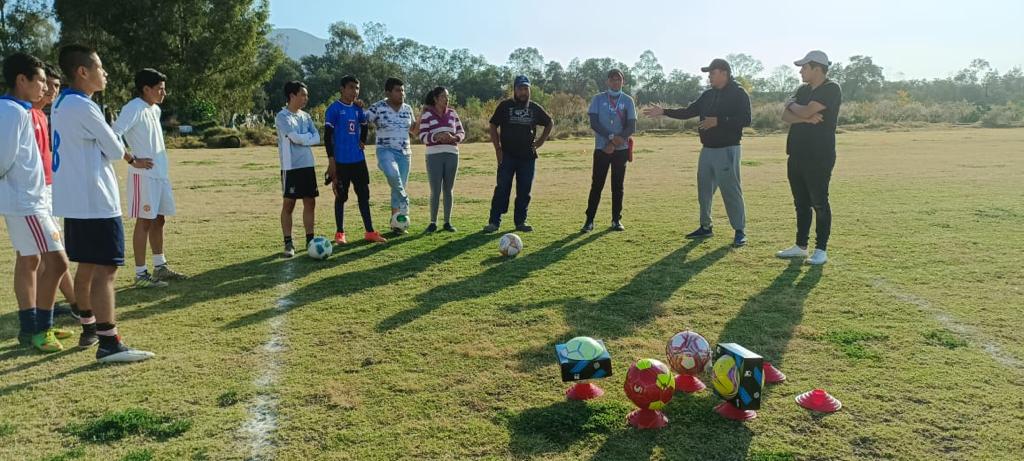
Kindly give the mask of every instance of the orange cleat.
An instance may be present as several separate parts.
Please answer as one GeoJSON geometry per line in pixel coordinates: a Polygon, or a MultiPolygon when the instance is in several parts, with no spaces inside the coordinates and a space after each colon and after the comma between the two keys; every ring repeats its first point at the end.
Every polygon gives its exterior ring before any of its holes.
{"type": "Polygon", "coordinates": [[[365,237],[364,237],[367,241],[379,243],[385,243],[388,241],[383,237],[381,236],[379,232],[374,231],[365,233],[365,237]]]}

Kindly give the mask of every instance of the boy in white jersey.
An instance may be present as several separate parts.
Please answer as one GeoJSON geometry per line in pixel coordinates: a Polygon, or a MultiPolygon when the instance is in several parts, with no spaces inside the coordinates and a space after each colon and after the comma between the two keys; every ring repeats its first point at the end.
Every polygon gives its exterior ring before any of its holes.
{"type": "Polygon", "coordinates": [[[315,199],[318,195],[317,179],[314,167],[314,157],[311,147],[320,143],[320,136],[309,114],[301,110],[308,102],[308,91],[304,83],[297,81],[289,81],[283,86],[287,104],[276,116],[275,123],[278,137],[282,176],[283,201],[280,219],[284,240],[284,251],[282,256],[288,258],[294,256],[295,252],[292,236],[292,216],[298,199],[303,201],[303,223],[307,247],[314,235],[315,199]]]}
{"type": "Polygon", "coordinates": [[[70,86],[60,94],[51,111],[55,165],[53,195],[54,214],[65,218],[65,241],[69,260],[79,263],[75,278],[75,288],[83,325],[92,325],[100,341],[96,356],[99,362],[133,362],[152,358],[154,354],[129,348],[122,343],[115,324],[115,302],[114,285],[117,267],[124,264],[124,237],[118,186],[113,163],[121,158],[137,168],[152,168],[153,160],[137,159],[125,151],[117,136],[105,121],[100,107],[91,100],[92,95],[106,87],[106,74],[99,57],[92,49],[79,45],[68,45],[60,49],[59,65],[70,86]]]}
{"type": "Polygon", "coordinates": [[[43,352],[53,352],[64,350],[53,329],[53,307],[60,278],[66,270],[68,263],[58,230],[45,201],[45,180],[43,167],[29,109],[45,94],[46,78],[43,63],[35,57],[22,53],[15,53],[3,61],[3,78],[12,92],[0,98],[0,209],[16,254],[14,287],[19,309],[20,332],[19,341],[24,344],[30,343],[43,352]],[[45,260],[45,267],[39,271],[40,262],[45,260]]]}
{"type": "Polygon", "coordinates": [[[140,288],[167,287],[166,280],[183,279],[183,275],[170,269],[164,253],[164,227],[167,216],[173,216],[176,211],[168,170],[168,161],[160,119],[161,110],[158,104],[162,103],[166,95],[166,75],[147,67],[135,74],[135,87],[138,97],[128,102],[122,109],[113,125],[114,132],[123,138],[131,152],[136,158],[153,160],[153,168],[147,169],[129,166],[127,190],[128,194],[129,217],[136,219],[132,242],[135,262],[135,287],[140,288]],[[152,275],[148,272],[146,264],[146,251],[147,241],[152,246],[154,270],[152,275]]]}

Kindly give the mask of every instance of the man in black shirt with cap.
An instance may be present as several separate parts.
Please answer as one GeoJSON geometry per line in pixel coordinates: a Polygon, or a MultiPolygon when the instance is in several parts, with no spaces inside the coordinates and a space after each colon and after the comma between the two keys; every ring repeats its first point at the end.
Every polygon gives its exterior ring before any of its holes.
{"type": "Polygon", "coordinates": [[[825,52],[815,50],[808,53],[805,58],[795,62],[805,83],[797,89],[793,97],[786,103],[782,118],[790,127],[787,143],[787,172],[797,216],[797,228],[795,246],[775,253],[778,258],[805,258],[808,264],[818,265],[825,264],[828,259],[826,251],[831,229],[831,211],[828,199],[830,178],[836,159],[836,144],[835,135],[842,95],[839,85],[826,77],[830,63],[825,52]],[[813,210],[816,221],[816,246],[813,253],[808,253],[809,234],[813,210]]]}
{"type": "Polygon", "coordinates": [[[711,208],[715,190],[720,188],[731,225],[735,231],[733,245],[738,247],[747,244],[745,229],[745,208],[740,179],[740,145],[743,129],[751,124],[751,110],[749,97],[745,91],[732,77],[730,64],[723,59],[714,59],[709,66],[702,68],[702,72],[708,72],[711,88],[707,90],[695,101],[684,109],[664,109],[656,104],[644,111],[645,115],[653,117],[662,115],[678,119],[686,119],[700,116],[700,137],[703,147],[699,156],[697,174],[698,198],[700,209],[700,227],[685,237],[689,239],[709,237],[713,235],[711,208]]]}

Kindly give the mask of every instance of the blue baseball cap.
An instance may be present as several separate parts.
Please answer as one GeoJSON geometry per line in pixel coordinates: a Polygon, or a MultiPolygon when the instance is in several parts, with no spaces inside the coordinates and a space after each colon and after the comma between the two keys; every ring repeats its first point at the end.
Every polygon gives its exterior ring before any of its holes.
{"type": "Polygon", "coordinates": [[[529,87],[530,86],[531,86],[530,82],[527,76],[523,75],[520,75],[514,78],[514,87],[525,86],[529,87]]]}

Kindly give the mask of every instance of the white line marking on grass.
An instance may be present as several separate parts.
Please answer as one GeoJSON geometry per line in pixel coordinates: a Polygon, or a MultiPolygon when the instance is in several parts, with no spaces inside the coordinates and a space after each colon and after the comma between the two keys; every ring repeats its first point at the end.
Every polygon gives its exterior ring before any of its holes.
{"type": "Polygon", "coordinates": [[[277,418],[278,399],[274,394],[273,387],[278,383],[279,372],[282,367],[280,356],[287,348],[282,314],[291,308],[294,303],[288,298],[293,290],[291,282],[294,276],[294,270],[291,261],[283,263],[282,277],[284,281],[276,287],[279,293],[273,313],[274,317],[269,320],[270,336],[262,348],[263,362],[261,370],[253,382],[257,394],[248,408],[249,418],[242,426],[242,431],[248,441],[249,456],[245,459],[253,461],[273,460],[275,451],[274,433],[278,427],[277,418]]]}
{"type": "Polygon", "coordinates": [[[920,310],[931,315],[944,327],[958,334],[969,337],[981,346],[983,350],[999,363],[1010,368],[1019,369],[1024,365],[1024,361],[1004,350],[996,343],[988,339],[974,327],[960,322],[950,314],[933,305],[930,301],[910,293],[904,292],[884,278],[876,276],[872,281],[873,286],[900,301],[916,306],[920,310]]]}

